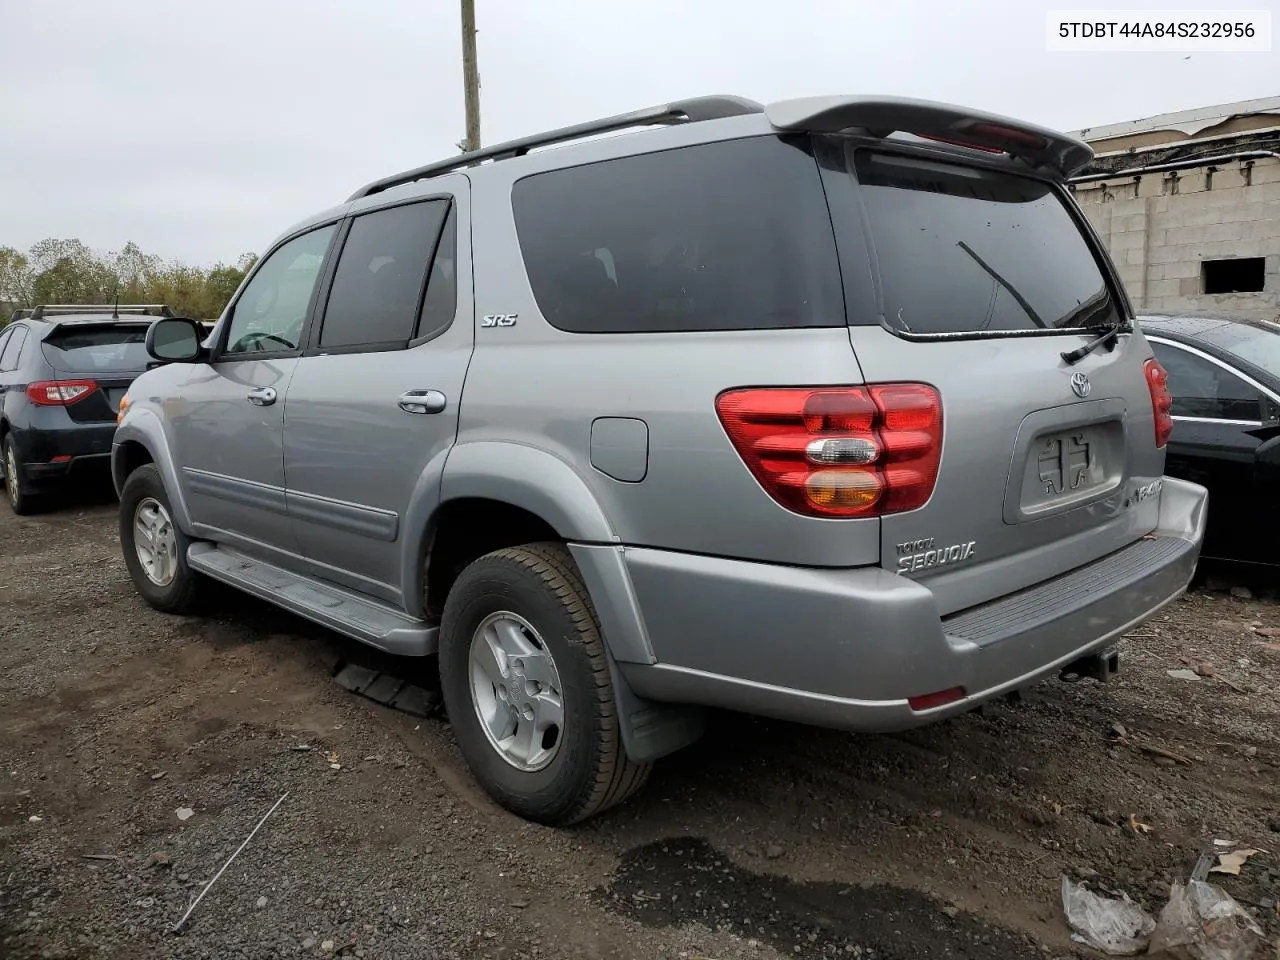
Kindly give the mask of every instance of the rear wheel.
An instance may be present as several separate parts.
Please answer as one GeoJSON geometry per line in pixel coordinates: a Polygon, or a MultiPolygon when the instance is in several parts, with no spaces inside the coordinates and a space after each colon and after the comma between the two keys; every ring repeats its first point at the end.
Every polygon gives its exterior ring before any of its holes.
{"type": "Polygon", "coordinates": [[[11,436],[6,435],[0,445],[0,473],[2,473],[6,490],[6,499],[14,513],[18,515],[26,515],[34,512],[38,505],[36,497],[27,486],[23,476],[23,466],[11,436]]]}
{"type": "Polygon", "coordinates": [[[127,479],[121,492],[119,512],[119,534],[125,562],[138,593],[154,608],[168,613],[183,614],[191,612],[197,607],[204,582],[202,577],[187,566],[186,552],[191,541],[174,523],[170,502],[157,469],[153,464],[147,464],[136,469],[127,479]]]}
{"type": "Polygon", "coordinates": [[[561,826],[582,820],[624,800],[645,782],[651,766],[631,762],[623,749],[607,659],[593,606],[568,551],[560,544],[534,544],[493,552],[472,563],[462,573],[446,598],[440,638],[440,669],[445,704],[460,749],[480,784],[505,808],[529,820],[561,826]]]}

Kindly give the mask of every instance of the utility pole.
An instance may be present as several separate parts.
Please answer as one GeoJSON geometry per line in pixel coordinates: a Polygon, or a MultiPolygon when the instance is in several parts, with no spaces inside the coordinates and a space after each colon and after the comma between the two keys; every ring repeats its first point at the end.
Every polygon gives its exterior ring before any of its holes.
{"type": "Polygon", "coordinates": [[[466,135],[462,145],[464,152],[480,149],[480,126],[479,79],[477,66],[474,0],[461,0],[461,13],[463,52],[464,89],[466,124],[466,135]]]}

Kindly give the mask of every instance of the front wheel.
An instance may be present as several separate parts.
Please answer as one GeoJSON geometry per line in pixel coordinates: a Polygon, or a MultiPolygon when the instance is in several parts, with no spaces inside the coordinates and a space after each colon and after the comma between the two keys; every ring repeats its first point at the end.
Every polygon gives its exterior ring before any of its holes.
{"type": "Polygon", "coordinates": [[[138,467],[127,479],[120,496],[119,515],[119,534],[125,562],[138,593],[153,607],[166,613],[183,614],[191,612],[197,607],[204,581],[187,566],[186,551],[191,541],[174,523],[169,499],[158,470],[153,464],[138,467]]]}
{"type": "Polygon", "coordinates": [[[581,821],[624,800],[646,782],[651,765],[631,762],[623,749],[606,654],[593,607],[572,558],[562,545],[547,543],[504,549],[479,558],[464,570],[447,596],[441,625],[439,661],[444,702],[460,749],[477,780],[502,806],[524,818],[553,826],[581,821]]]}

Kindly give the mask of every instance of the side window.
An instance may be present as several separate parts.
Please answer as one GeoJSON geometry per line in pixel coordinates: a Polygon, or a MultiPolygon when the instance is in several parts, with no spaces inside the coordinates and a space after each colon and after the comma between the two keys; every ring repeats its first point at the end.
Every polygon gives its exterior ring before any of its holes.
{"type": "Polygon", "coordinates": [[[514,184],[512,202],[522,255],[538,309],[553,326],[575,333],[608,333],[768,329],[844,325],[844,305],[832,226],[816,162],[805,146],[770,136],[707,144],[605,161],[531,175],[514,184]]]}
{"type": "Polygon", "coordinates": [[[361,346],[401,347],[413,337],[432,252],[439,238],[448,203],[437,200],[402,205],[354,217],[337,265],[325,310],[319,341],[320,349],[361,346]]]}
{"type": "Polygon", "coordinates": [[[235,304],[228,331],[225,352],[231,354],[289,351],[298,349],[309,305],[329,243],[337,227],[332,224],[291,239],[270,254],[249,282],[235,304]]]}
{"type": "MultiPolygon", "coordinates": [[[[5,348],[13,332],[11,329],[0,330],[0,362],[2,360],[5,348]]],[[[6,369],[2,361],[0,363],[0,373],[6,369]]]]}
{"type": "Polygon", "coordinates": [[[457,244],[456,207],[451,206],[433,260],[416,336],[425,337],[439,333],[449,327],[455,319],[458,287],[457,264],[457,244]]]}
{"type": "Polygon", "coordinates": [[[1152,343],[1158,359],[1168,372],[1168,385],[1174,399],[1171,413],[1175,416],[1228,420],[1259,421],[1259,392],[1242,379],[1221,366],[1180,348],[1160,343],[1152,343]]]}
{"type": "Polygon", "coordinates": [[[11,334],[0,355],[0,371],[11,371],[17,367],[19,355],[28,335],[27,327],[17,327],[11,334]]]}

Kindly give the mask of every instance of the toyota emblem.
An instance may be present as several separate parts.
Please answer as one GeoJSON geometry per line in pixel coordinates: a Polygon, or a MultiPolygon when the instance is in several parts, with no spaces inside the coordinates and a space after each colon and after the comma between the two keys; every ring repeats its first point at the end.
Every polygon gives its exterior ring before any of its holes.
{"type": "Polygon", "coordinates": [[[1082,398],[1088,397],[1091,391],[1091,383],[1088,377],[1082,372],[1075,372],[1070,379],[1070,385],[1073,392],[1077,397],[1082,398]]]}

